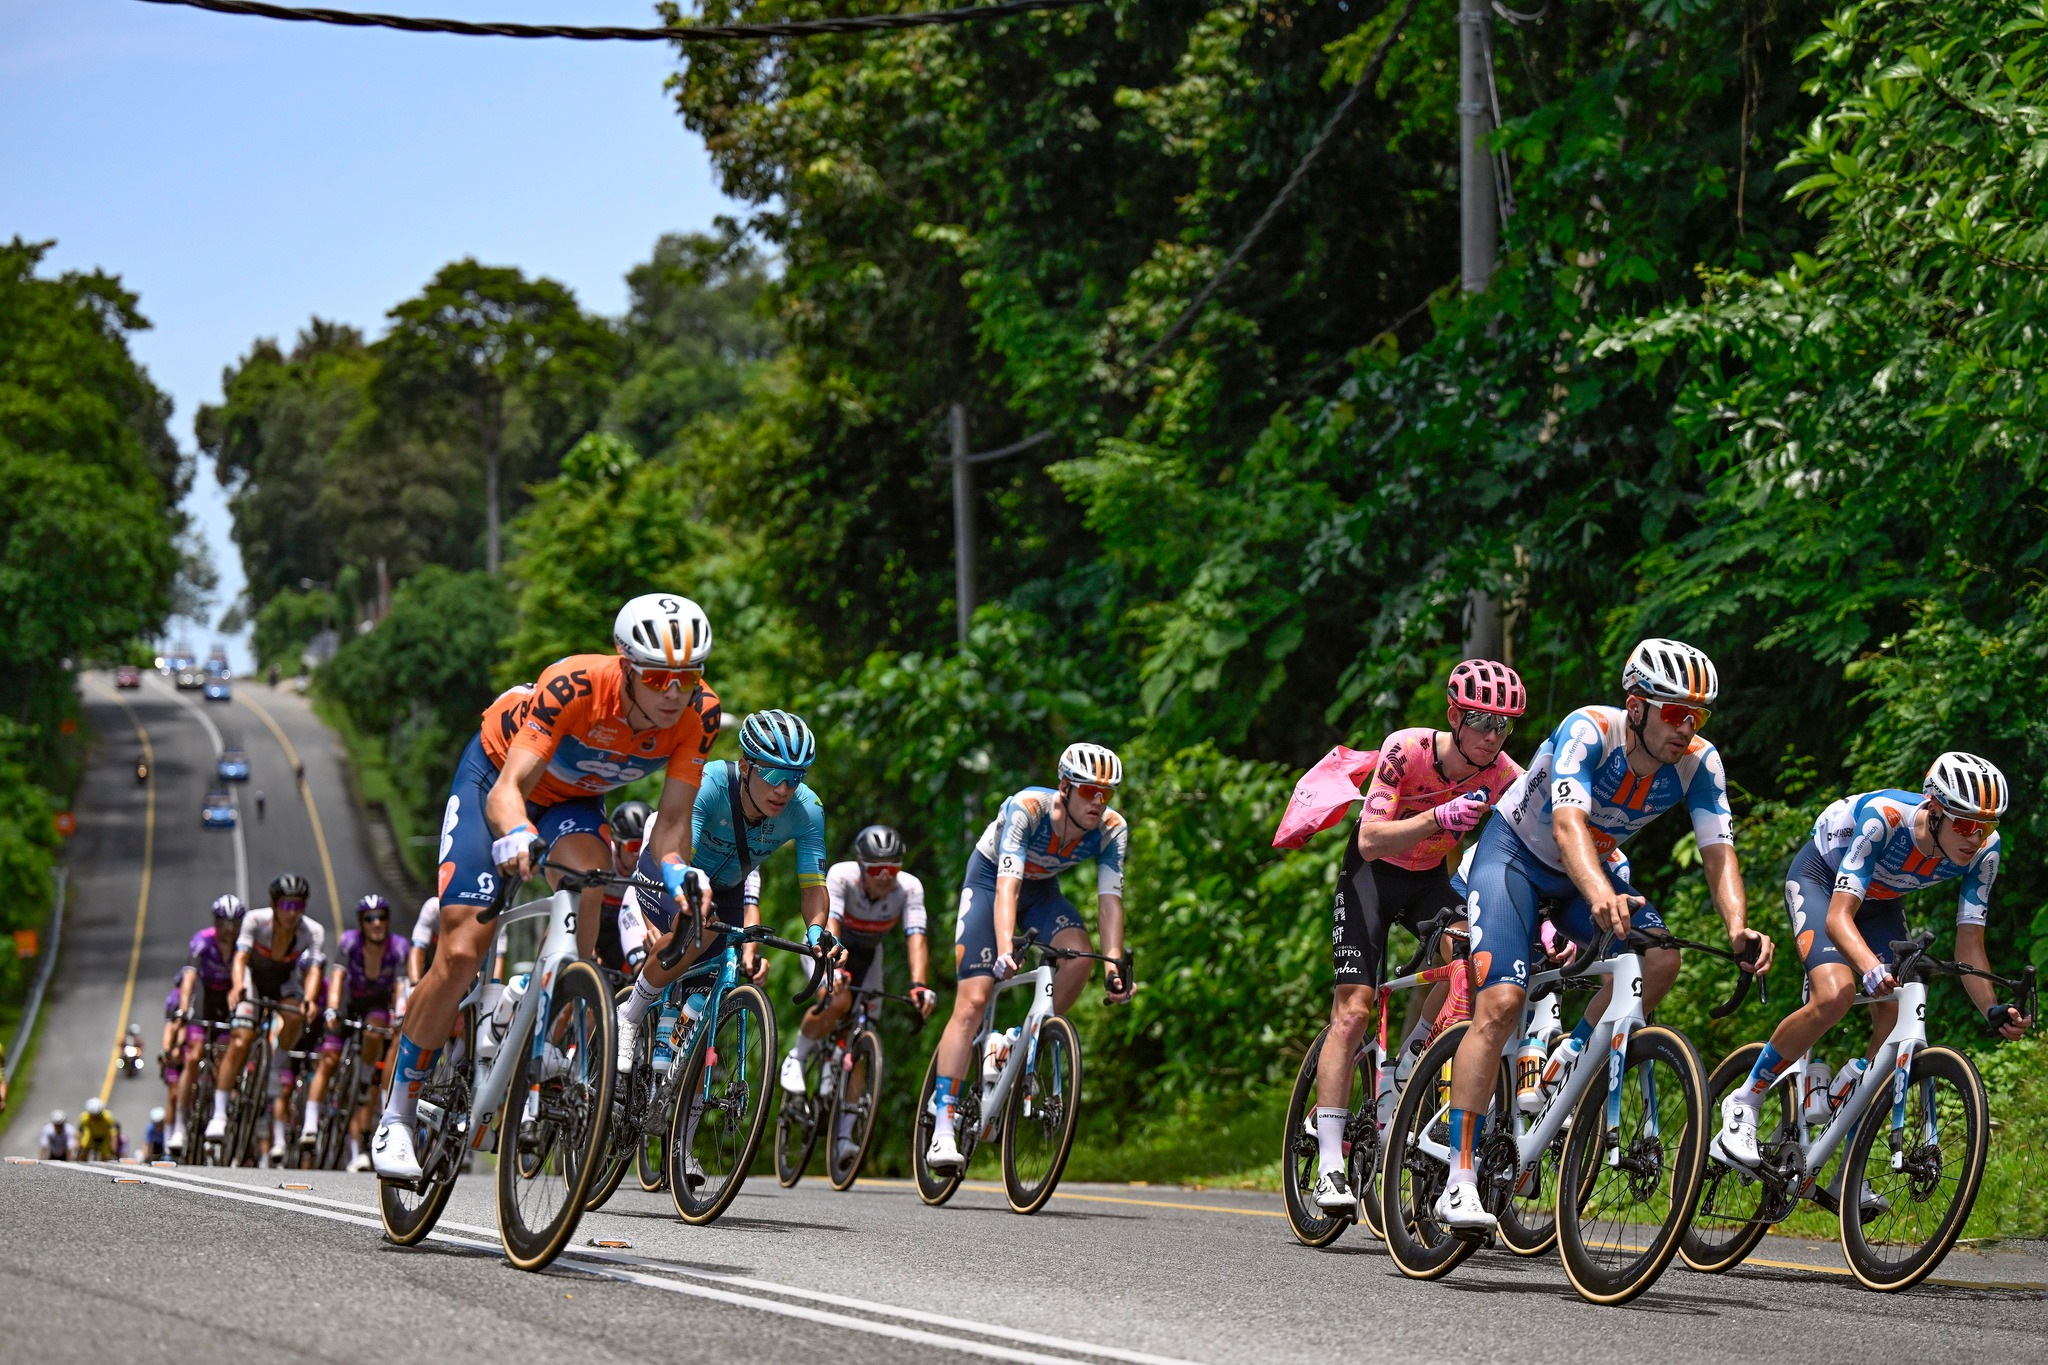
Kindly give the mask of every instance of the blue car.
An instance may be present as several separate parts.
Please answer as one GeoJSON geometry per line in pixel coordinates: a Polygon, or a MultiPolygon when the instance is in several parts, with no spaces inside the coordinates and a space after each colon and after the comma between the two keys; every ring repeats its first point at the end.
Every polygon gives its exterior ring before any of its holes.
{"type": "Polygon", "coordinates": [[[224,749],[217,763],[217,775],[222,782],[240,782],[249,780],[250,768],[246,753],[239,747],[229,746],[224,749]]]}
{"type": "Polygon", "coordinates": [[[226,790],[217,789],[208,793],[205,805],[202,809],[202,825],[210,829],[234,829],[238,823],[238,815],[233,796],[226,790]]]}
{"type": "Polygon", "coordinates": [[[224,678],[210,678],[204,684],[203,693],[205,700],[225,702],[231,700],[231,684],[224,678]]]}

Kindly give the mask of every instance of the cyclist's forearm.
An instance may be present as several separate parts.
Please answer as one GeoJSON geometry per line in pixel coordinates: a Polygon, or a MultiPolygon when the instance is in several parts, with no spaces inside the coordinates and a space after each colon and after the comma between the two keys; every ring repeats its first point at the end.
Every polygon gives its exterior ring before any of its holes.
{"type": "Polygon", "coordinates": [[[695,800],[698,793],[697,787],[671,779],[666,782],[658,804],[653,837],[648,841],[647,850],[654,865],[658,868],[668,854],[676,854],[686,866],[692,862],[693,852],[691,835],[695,800]]]}
{"type": "Polygon", "coordinates": [[[995,946],[999,954],[1014,948],[1017,910],[1022,884],[1021,879],[998,876],[992,915],[992,926],[995,946]]]}
{"type": "Polygon", "coordinates": [[[1856,925],[1856,915],[1862,903],[1852,892],[1838,892],[1831,898],[1826,918],[1827,932],[1834,945],[1844,956],[1859,978],[1872,967],[1879,964],[1880,958],[1866,943],[1856,925]]]}
{"type": "Polygon", "coordinates": [[[1098,917],[1103,955],[1113,958],[1121,956],[1124,938],[1124,910],[1121,895],[1098,895],[1098,917]]]}
{"type": "Polygon", "coordinates": [[[1716,843],[1700,850],[1713,901],[1731,937],[1748,928],[1746,891],[1733,845],[1716,843]]]}
{"type": "Polygon", "coordinates": [[[1590,823],[1584,811],[1571,807],[1560,807],[1552,813],[1553,834],[1568,876],[1581,894],[1591,900],[1613,895],[1613,888],[1604,871],[1590,829],[1590,823]]]}
{"type": "Polygon", "coordinates": [[[1385,821],[1361,818],[1357,826],[1356,843],[1360,856],[1369,860],[1397,855],[1407,851],[1427,837],[1437,832],[1439,827],[1432,811],[1424,811],[1416,815],[1397,820],[1385,821]]]}
{"type": "MultiPolygon", "coordinates": [[[[1991,971],[1991,966],[1985,944],[1985,931],[1983,925],[1963,924],[1956,928],[1956,954],[1958,961],[1982,971],[1991,971]]],[[[1980,1013],[1999,1003],[1996,991],[1992,984],[1979,978],[1965,976],[1961,979],[1964,988],[1980,1013]]]]}
{"type": "Polygon", "coordinates": [[[801,913],[807,926],[825,926],[829,916],[829,896],[823,884],[804,888],[800,894],[801,913]]]}
{"type": "Polygon", "coordinates": [[[920,933],[907,936],[906,950],[912,981],[929,984],[929,945],[925,934],[920,933]]]}
{"type": "Polygon", "coordinates": [[[514,747],[507,754],[505,763],[487,796],[484,813],[487,825],[495,839],[500,838],[524,824],[530,824],[526,810],[527,798],[545,771],[545,757],[535,751],[514,747]]]}

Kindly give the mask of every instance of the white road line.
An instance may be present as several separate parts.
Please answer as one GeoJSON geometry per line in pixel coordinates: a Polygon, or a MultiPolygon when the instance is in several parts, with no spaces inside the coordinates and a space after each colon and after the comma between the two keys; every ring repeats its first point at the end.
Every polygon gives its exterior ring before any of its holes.
{"type": "MultiPolygon", "coordinates": [[[[244,832],[240,818],[239,799],[238,794],[235,798],[237,821],[232,831],[236,862],[236,880],[237,894],[246,906],[249,902],[248,862],[244,832]]],[[[225,747],[223,737],[210,716],[198,705],[172,687],[169,692],[170,697],[194,715],[210,737],[217,763],[225,747]]],[[[152,679],[160,684],[161,679],[152,679]]],[[[209,788],[214,784],[210,779],[209,788]]]]}
{"type": "MultiPolygon", "coordinates": [[[[745,1277],[721,1275],[655,1260],[578,1248],[564,1252],[559,1260],[580,1271],[616,1281],[947,1350],[1030,1365],[1074,1365],[1074,1354],[1130,1362],[1134,1365],[1196,1365],[1188,1361],[1030,1332],[745,1277]],[[817,1310],[756,1296],[763,1293],[827,1304],[835,1307],[1069,1352],[1054,1356],[817,1310]],[[757,1291],[751,1295],[665,1277],[680,1276],[757,1291]],[[629,1267],[643,1267],[661,1274],[646,1274],[629,1267]]],[[[121,1174],[168,1187],[382,1230],[376,1209],[308,1194],[253,1192],[236,1182],[188,1173],[125,1167],[121,1174]]],[[[430,1239],[501,1256],[497,1231],[443,1219],[430,1239]],[[442,1228],[471,1235],[454,1236],[442,1228]]],[[[100,1174],[86,1165],[50,1163],[81,1174],[100,1174]]]]}

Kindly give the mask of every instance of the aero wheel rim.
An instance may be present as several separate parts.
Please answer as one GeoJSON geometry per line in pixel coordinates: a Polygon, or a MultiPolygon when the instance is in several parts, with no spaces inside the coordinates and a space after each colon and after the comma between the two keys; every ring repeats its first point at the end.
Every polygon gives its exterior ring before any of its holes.
{"type": "MultiPolygon", "coordinates": [[[[1665,1230],[1673,1225],[1682,1169],[1690,1115],[1684,1076],[1670,1058],[1652,1053],[1624,1068],[1618,1126],[1586,1143],[1582,1187],[1576,1223],[1578,1242],[1586,1262],[1603,1279],[1623,1284],[1641,1275],[1660,1257],[1665,1230]]],[[[1604,1103],[1581,1108],[1579,1115],[1604,1124],[1607,1113],[1604,1103]]]]}
{"type": "Polygon", "coordinates": [[[1964,1096],[1952,1077],[1930,1074],[1914,1080],[1907,1089],[1904,1127],[1895,1130],[1890,1104],[1882,1104],[1875,1114],[1881,1126],[1862,1164],[1860,1188],[1849,1188],[1857,1172],[1845,1173],[1839,1193],[1846,1214],[1850,1199],[1858,1201],[1862,1256],[1878,1277],[1909,1272],[1928,1247],[1946,1234],[1954,1210],[1967,1193],[1973,1165],[1971,1126],[1964,1096]],[[1895,1133],[1900,1147],[1895,1155],[1892,1149],[1895,1133]]]}
{"type": "Polygon", "coordinates": [[[1062,1030],[1048,1028],[1041,1032],[1030,1068],[1015,1082],[1023,1089],[1019,1101],[1011,1106],[1008,1119],[1014,1126],[1012,1137],[1015,1173],[1020,1187],[1035,1194],[1045,1185],[1059,1163],[1072,1107],[1078,1098],[1074,1093],[1075,1073],[1073,1056],[1062,1030]]]}
{"type": "Polygon", "coordinates": [[[763,1083],[767,1070],[767,1032],[751,1011],[743,1006],[725,1010],[695,1083],[681,1099],[687,1115],[681,1142],[681,1170],[695,1187],[693,1201],[706,1205],[716,1202],[735,1180],[742,1180],[758,1109],[766,1097],[763,1083]]]}
{"type": "Polygon", "coordinates": [[[522,1227],[535,1232],[553,1227],[585,1184],[583,1161],[602,1092],[602,1079],[594,1070],[606,1060],[598,1057],[603,1025],[582,993],[566,990],[556,997],[554,1012],[544,1028],[541,1058],[528,1057],[525,1068],[526,1092],[507,1097],[508,1130],[500,1142],[499,1161],[513,1163],[516,1216],[522,1227]]]}

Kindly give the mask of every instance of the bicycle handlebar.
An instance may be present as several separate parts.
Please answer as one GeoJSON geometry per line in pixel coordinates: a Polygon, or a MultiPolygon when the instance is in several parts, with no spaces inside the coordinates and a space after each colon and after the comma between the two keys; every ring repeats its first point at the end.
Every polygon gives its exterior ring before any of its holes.
{"type": "Polygon", "coordinates": [[[1464,916],[1462,907],[1447,907],[1440,910],[1433,919],[1418,932],[1418,947],[1410,960],[1392,975],[1398,977],[1412,975],[1419,971],[1434,949],[1437,940],[1448,932],[1454,936],[1453,958],[1461,957],[1460,946],[1469,946],[1469,932],[1457,933],[1449,927],[1464,916]]]}
{"type": "Polygon", "coordinates": [[[1912,979],[1924,981],[1929,974],[1979,978],[2014,991],[2020,1012],[2030,1020],[2038,1019],[2038,970],[2031,963],[2016,978],[2009,978],[1957,961],[1947,961],[1930,957],[1927,953],[1935,938],[1933,930],[1922,930],[1910,939],[1892,941],[1889,945],[1896,959],[1890,971],[1894,979],[1903,982],[1912,979]]]}
{"type": "MultiPolygon", "coordinates": [[[[1121,956],[1115,957],[1089,951],[1058,948],[1050,944],[1037,942],[1037,929],[1031,927],[1013,946],[1010,957],[1021,964],[1023,954],[1034,947],[1046,959],[1054,961],[1085,960],[1099,961],[1116,970],[1126,985],[1134,988],[1135,982],[1132,951],[1127,947],[1121,956]]],[[[1106,993],[1103,1002],[1111,1005],[1119,1003],[1106,993]]]]}

